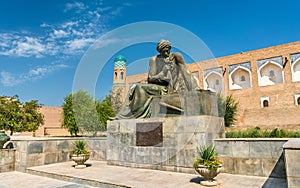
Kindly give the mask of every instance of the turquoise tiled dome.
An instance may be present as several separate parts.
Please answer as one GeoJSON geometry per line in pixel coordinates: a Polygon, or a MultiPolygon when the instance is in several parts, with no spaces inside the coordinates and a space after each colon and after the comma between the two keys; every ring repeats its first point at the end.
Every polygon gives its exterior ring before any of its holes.
{"type": "Polygon", "coordinates": [[[116,56],[118,57],[115,57],[114,62],[114,66],[117,67],[125,67],[126,65],[126,60],[124,56],[120,55],[116,56]]]}

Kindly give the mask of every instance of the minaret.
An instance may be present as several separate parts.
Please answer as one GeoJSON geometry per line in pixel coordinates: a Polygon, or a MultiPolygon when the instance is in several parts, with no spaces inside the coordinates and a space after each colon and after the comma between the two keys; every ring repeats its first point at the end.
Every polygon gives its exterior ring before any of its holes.
{"type": "Polygon", "coordinates": [[[113,85],[112,94],[113,99],[112,101],[115,112],[116,110],[117,112],[122,105],[125,100],[126,82],[126,60],[124,56],[118,55],[114,60],[114,72],[113,85]]]}

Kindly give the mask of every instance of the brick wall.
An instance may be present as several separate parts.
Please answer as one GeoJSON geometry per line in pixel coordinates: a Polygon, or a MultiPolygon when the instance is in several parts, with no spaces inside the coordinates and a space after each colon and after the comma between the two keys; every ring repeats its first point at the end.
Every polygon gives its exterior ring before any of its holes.
{"type": "MultiPolygon", "coordinates": [[[[42,106],[42,109],[41,107],[40,112],[44,115],[44,119],[45,121],[44,125],[40,126],[38,130],[36,131],[35,136],[67,136],[70,134],[69,133],[67,129],[62,129],[61,126],[61,122],[63,117],[62,114],[62,108],[60,107],[42,106]]],[[[24,132],[19,135],[24,136],[30,136],[34,134],[31,132],[24,132]]]]}

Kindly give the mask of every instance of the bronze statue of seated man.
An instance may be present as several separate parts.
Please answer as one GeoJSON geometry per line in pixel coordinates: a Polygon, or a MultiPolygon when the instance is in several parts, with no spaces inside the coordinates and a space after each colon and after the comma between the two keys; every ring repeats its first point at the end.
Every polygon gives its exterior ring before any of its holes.
{"type": "Polygon", "coordinates": [[[168,100],[171,98],[165,97],[165,100],[159,100],[160,105],[162,105],[179,113],[183,111],[180,100],[177,95],[190,91],[194,91],[199,90],[199,86],[189,70],[181,54],[177,52],[170,52],[171,48],[171,43],[166,40],[160,40],[157,45],[157,50],[159,54],[150,58],[147,84],[136,84],[130,88],[124,105],[121,109],[117,116],[117,119],[142,118],[146,118],[151,117],[151,113],[153,113],[153,105],[150,105],[154,98],[161,98],[161,96],[169,95],[176,96],[172,100],[168,100]]]}

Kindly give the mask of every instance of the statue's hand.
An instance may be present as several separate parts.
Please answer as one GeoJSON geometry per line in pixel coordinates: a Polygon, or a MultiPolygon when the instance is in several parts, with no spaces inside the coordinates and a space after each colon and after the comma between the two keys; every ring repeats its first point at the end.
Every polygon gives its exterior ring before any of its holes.
{"type": "Polygon", "coordinates": [[[170,69],[167,65],[165,65],[162,70],[163,74],[166,75],[170,69]]]}

